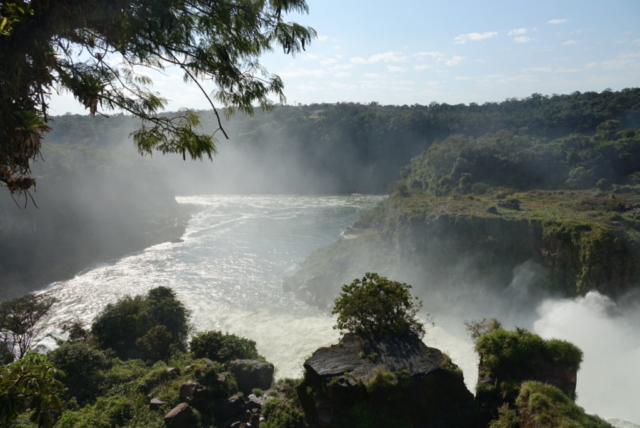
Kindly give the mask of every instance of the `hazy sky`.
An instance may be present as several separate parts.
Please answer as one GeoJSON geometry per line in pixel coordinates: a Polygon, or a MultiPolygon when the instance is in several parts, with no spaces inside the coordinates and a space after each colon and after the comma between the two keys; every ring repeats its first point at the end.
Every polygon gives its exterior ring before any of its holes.
{"type": "MultiPolygon", "coordinates": [[[[428,104],[433,101],[450,104],[495,101],[537,93],[548,94],[578,91],[601,91],[608,87],[614,90],[640,86],[640,0],[523,0],[519,1],[463,0],[438,1],[398,0],[391,1],[371,0],[364,2],[352,0],[308,0],[310,14],[290,18],[317,29],[319,37],[305,52],[292,58],[278,51],[263,58],[263,62],[270,72],[279,74],[284,80],[288,103],[338,102],[349,101],[365,103],[376,101],[382,104],[428,104]]],[[[171,100],[170,110],[184,107],[208,109],[206,101],[194,85],[185,86],[178,70],[168,70],[168,75],[149,74],[156,81],[154,89],[171,100]]],[[[83,109],[68,94],[52,100],[53,114],[82,113],[83,109]]]]}

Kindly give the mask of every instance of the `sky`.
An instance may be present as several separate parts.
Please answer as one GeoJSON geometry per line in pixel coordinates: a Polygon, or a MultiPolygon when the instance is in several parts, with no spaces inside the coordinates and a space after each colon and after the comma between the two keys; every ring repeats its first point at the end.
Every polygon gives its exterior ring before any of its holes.
{"type": "MultiPolygon", "coordinates": [[[[290,20],[315,28],[319,36],[304,52],[293,57],[278,50],[263,57],[262,62],[270,72],[282,76],[288,104],[351,102],[405,105],[437,103],[460,104],[493,102],[513,98],[523,98],[535,93],[547,95],[591,91],[616,90],[640,86],[640,0],[508,0],[438,0],[370,0],[363,2],[352,0],[307,0],[311,12],[307,15],[289,15],[290,20]]],[[[207,101],[194,84],[184,85],[179,69],[169,69],[165,74],[147,73],[155,82],[153,88],[169,99],[168,110],[183,108],[209,109],[207,101]]],[[[68,93],[52,97],[52,114],[84,113],[84,109],[68,93]]],[[[209,83],[203,83],[208,92],[216,89],[209,83]]]]}

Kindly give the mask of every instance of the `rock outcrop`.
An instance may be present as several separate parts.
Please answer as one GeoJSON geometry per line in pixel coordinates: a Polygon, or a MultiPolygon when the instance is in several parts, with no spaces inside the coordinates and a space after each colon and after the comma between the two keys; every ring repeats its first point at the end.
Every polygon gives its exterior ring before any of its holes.
{"type": "Polygon", "coordinates": [[[539,336],[523,329],[508,331],[498,328],[481,336],[475,344],[479,355],[479,375],[476,390],[476,399],[485,421],[497,418],[500,407],[505,405],[512,406],[516,403],[523,382],[534,381],[556,387],[570,400],[575,400],[577,375],[582,359],[582,351],[569,342],[558,340],[544,340],[539,336]]]}
{"type": "Polygon", "coordinates": [[[465,387],[461,371],[444,355],[437,349],[427,347],[416,335],[398,336],[387,336],[375,339],[364,339],[352,334],[346,334],[338,345],[319,349],[305,363],[305,378],[298,388],[298,395],[311,428],[335,428],[351,426],[354,420],[358,419],[360,426],[399,426],[422,427],[474,427],[476,420],[476,408],[473,396],[465,387]]]}
{"type": "Polygon", "coordinates": [[[259,389],[266,390],[270,388],[273,382],[274,366],[270,363],[257,360],[234,360],[229,363],[229,368],[236,380],[238,385],[238,390],[249,396],[254,389],[259,389]]]}
{"type": "MultiPolygon", "coordinates": [[[[532,291],[571,297],[597,291],[614,299],[628,296],[640,281],[640,228],[635,211],[611,211],[603,198],[588,191],[570,193],[532,191],[520,195],[519,203],[512,201],[508,204],[489,196],[457,197],[437,197],[421,194],[404,197],[393,195],[374,209],[364,214],[354,228],[368,231],[350,239],[344,239],[316,251],[300,264],[300,268],[293,276],[284,279],[283,288],[293,292],[298,298],[321,308],[330,308],[341,287],[366,272],[372,272],[411,284],[417,289],[428,291],[445,287],[450,279],[462,276],[475,279],[471,295],[481,283],[487,294],[494,295],[505,290],[515,278],[517,269],[527,263],[533,263],[540,271],[531,287],[532,291]],[[588,205],[592,200],[597,202],[595,206],[588,205]],[[500,210],[494,205],[501,202],[500,210]]],[[[627,206],[634,206],[640,195],[626,195],[627,206]]],[[[461,293],[459,281],[452,287],[447,287],[447,294],[461,293]]]]}

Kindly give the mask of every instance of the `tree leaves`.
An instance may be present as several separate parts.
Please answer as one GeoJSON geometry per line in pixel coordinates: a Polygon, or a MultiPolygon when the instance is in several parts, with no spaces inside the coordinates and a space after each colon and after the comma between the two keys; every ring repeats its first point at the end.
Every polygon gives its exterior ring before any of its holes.
{"type": "MultiPolygon", "coordinates": [[[[215,154],[215,135],[200,134],[192,113],[182,112],[173,119],[159,115],[167,101],[149,89],[152,81],[138,72],[142,68],[161,71],[167,66],[178,66],[184,70],[186,81],[212,80],[218,87],[215,98],[222,102],[230,113],[237,109],[249,113],[257,106],[268,109],[273,107],[272,95],[284,102],[283,84],[279,77],[268,73],[258,62],[259,55],[272,50],[277,43],[292,55],[305,49],[317,33],[311,28],[282,21],[283,13],[309,11],[305,0],[125,0],[117,2],[98,0],[64,0],[57,2],[28,2],[19,0],[12,3],[0,2],[0,108],[0,180],[13,193],[23,193],[36,183],[30,176],[30,162],[39,152],[39,142],[47,128],[40,127],[40,133],[31,134],[34,150],[26,158],[20,155],[22,137],[16,133],[15,111],[31,112],[47,122],[47,101],[55,83],[59,90],[67,90],[94,115],[104,110],[118,110],[142,118],[146,126],[132,136],[141,153],[149,154],[156,150],[165,153],[182,153],[196,159],[215,154]]],[[[200,86],[204,96],[215,106],[204,89],[200,86]]],[[[218,129],[224,131],[218,116],[218,129]]]]}
{"type": "Polygon", "coordinates": [[[377,336],[391,334],[403,335],[412,333],[422,338],[425,333],[424,325],[417,319],[417,314],[423,303],[416,297],[411,296],[410,290],[411,286],[407,284],[389,280],[374,273],[366,273],[362,279],[356,279],[350,284],[343,286],[340,296],[335,300],[335,304],[332,314],[338,314],[337,322],[334,328],[364,336],[377,336]]]}

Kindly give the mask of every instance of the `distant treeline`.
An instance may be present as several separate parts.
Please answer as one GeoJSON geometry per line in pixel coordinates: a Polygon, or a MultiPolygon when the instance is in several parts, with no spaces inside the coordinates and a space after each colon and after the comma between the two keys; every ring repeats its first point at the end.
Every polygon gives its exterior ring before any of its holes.
{"type": "MultiPolygon", "coordinates": [[[[424,151],[433,143],[457,134],[473,139],[508,129],[519,135],[546,140],[558,139],[574,133],[591,136],[603,122],[616,119],[619,130],[640,127],[640,88],[619,91],[587,92],[548,96],[535,94],[524,99],[511,99],[498,103],[455,105],[433,103],[426,105],[383,106],[376,103],[366,104],[345,103],[279,107],[272,113],[257,112],[253,117],[237,114],[223,124],[231,138],[230,143],[221,143],[221,157],[229,150],[240,153],[248,160],[251,171],[278,178],[270,187],[235,186],[234,191],[281,193],[379,193],[385,191],[389,183],[400,178],[399,172],[411,159],[424,151]]],[[[120,145],[138,125],[138,121],[125,116],[114,116],[110,118],[67,115],[55,118],[54,129],[46,138],[46,143],[70,143],[98,147],[120,145]]],[[[200,191],[226,191],[217,185],[222,176],[233,176],[236,183],[243,179],[237,164],[216,166],[218,179],[206,180],[208,187],[201,182],[192,184],[200,191]]],[[[202,111],[204,131],[212,132],[217,124],[211,111],[202,111]]]]}
{"type": "Polygon", "coordinates": [[[521,189],[584,189],[598,187],[605,190],[614,185],[640,185],[640,129],[629,128],[619,131],[619,121],[609,120],[598,126],[595,135],[586,135],[575,133],[561,138],[553,139],[533,136],[525,130],[503,130],[476,138],[459,135],[455,135],[433,145],[401,170],[406,186],[427,190],[436,195],[444,195],[455,189],[463,193],[483,193],[487,188],[500,186],[521,189]]]}

